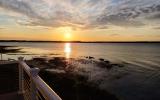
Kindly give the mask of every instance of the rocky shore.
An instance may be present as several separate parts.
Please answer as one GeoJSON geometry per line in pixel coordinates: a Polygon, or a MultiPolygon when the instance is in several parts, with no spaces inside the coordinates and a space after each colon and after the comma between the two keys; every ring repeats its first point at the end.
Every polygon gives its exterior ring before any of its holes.
{"type": "Polygon", "coordinates": [[[118,100],[116,96],[112,94],[105,90],[99,88],[98,83],[93,82],[92,76],[90,74],[92,70],[101,69],[108,70],[108,71],[115,67],[124,67],[122,66],[124,65],[111,63],[111,62],[102,58],[95,60],[94,57],[90,57],[78,58],[77,59],[73,58],[66,59],[65,57],[55,57],[51,58],[37,57],[27,61],[27,64],[32,67],[38,67],[41,69],[40,74],[41,77],[59,94],[62,99],[67,100],[102,100],[100,99],[107,100],[105,99],[114,100],[118,100]]]}

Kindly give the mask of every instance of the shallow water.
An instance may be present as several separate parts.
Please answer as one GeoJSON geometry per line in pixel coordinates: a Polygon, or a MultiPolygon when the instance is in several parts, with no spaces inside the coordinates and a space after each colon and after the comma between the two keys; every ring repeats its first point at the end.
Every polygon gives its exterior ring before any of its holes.
{"type": "Polygon", "coordinates": [[[87,72],[85,73],[79,73],[81,74],[85,74],[90,76],[90,81],[97,83],[100,88],[109,91],[114,94],[119,98],[123,100],[160,100],[160,73],[159,75],[160,69],[160,44],[158,43],[19,43],[13,42],[15,43],[9,42],[11,43],[0,43],[0,45],[13,46],[19,46],[16,48],[22,48],[22,51],[25,51],[25,53],[17,55],[15,54],[7,54],[3,55],[4,59],[12,58],[16,59],[19,56],[23,56],[27,59],[31,58],[35,56],[63,56],[67,58],[80,58],[86,56],[92,56],[96,59],[102,58],[112,61],[110,62],[121,63],[126,66],[122,68],[114,68],[110,71],[102,69],[103,68],[93,67],[96,66],[92,64],[84,65],[79,65],[79,68],[81,68],[87,72]]]}

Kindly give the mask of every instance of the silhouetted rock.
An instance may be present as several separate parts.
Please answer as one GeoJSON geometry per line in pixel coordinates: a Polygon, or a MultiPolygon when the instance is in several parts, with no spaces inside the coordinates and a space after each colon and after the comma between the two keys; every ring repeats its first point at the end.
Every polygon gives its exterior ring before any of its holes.
{"type": "Polygon", "coordinates": [[[84,57],[88,59],[89,57],[88,56],[84,57]]]}
{"type": "Polygon", "coordinates": [[[106,64],[110,64],[110,61],[106,61],[108,60],[104,61],[106,64]]]}
{"type": "Polygon", "coordinates": [[[112,66],[123,67],[125,66],[121,64],[111,64],[112,66]]]}
{"type": "Polygon", "coordinates": [[[94,57],[90,56],[89,55],[89,59],[94,59],[94,57]]]}
{"type": "Polygon", "coordinates": [[[84,58],[91,59],[95,59],[95,58],[91,56],[87,56],[84,58]]]}
{"type": "Polygon", "coordinates": [[[103,58],[99,58],[100,61],[104,61],[104,59],[103,58]]]}

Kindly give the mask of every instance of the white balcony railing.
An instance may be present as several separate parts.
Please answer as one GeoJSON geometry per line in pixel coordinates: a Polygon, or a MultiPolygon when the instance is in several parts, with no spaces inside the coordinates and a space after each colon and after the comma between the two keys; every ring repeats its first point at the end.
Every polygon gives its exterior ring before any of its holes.
{"type": "Polygon", "coordinates": [[[37,68],[31,68],[24,62],[23,57],[19,57],[18,59],[19,65],[19,93],[23,93],[24,99],[27,100],[62,100],[48,85],[44,82],[38,74],[40,70],[37,68]]]}

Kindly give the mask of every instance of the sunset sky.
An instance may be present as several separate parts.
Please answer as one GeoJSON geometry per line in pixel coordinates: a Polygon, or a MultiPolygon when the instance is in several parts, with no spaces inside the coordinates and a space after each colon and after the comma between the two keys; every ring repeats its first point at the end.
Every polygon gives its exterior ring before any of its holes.
{"type": "Polygon", "coordinates": [[[0,0],[0,40],[40,40],[63,41],[73,41],[71,40],[80,41],[160,41],[160,0],[0,0]]]}

